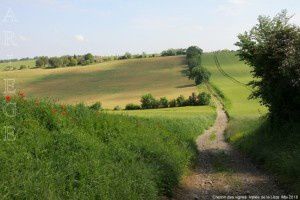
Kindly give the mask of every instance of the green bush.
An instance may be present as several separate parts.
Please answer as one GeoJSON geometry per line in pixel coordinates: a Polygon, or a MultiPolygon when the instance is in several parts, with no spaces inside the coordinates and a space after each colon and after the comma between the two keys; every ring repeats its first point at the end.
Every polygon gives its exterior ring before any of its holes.
{"type": "Polygon", "coordinates": [[[189,75],[189,79],[191,79],[195,81],[196,85],[198,85],[202,83],[210,81],[209,80],[211,75],[209,71],[205,68],[201,66],[196,66],[198,67],[195,67],[191,70],[189,75]]]}
{"type": "Polygon", "coordinates": [[[97,102],[95,103],[89,107],[91,110],[98,111],[102,109],[102,105],[101,102],[97,102]]]}
{"type": "Polygon", "coordinates": [[[176,105],[179,107],[186,106],[186,100],[184,96],[183,95],[179,95],[181,96],[177,97],[176,101],[176,105]]]}
{"type": "Polygon", "coordinates": [[[198,97],[198,104],[201,105],[209,105],[211,100],[211,95],[207,93],[203,92],[199,94],[198,97]]]}
{"type": "Polygon", "coordinates": [[[19,70],[26,69],[29,67],[25,65],[21,65],[19,69],[19,70]]]}
{"type": "Polygon", "coordinates": [[[166,97],[162,97],[161,99],[160,97],[159,103],[159,107],[162,108],[167,108],[169,106],[169,102],[167,98],[166,97]]]}
{"type": "Polygon", "coordinates": [[[114,107],[114,110],[122,110],[122,108],[118,105],[114,107]]]}
{"type": "Polygon", "coordinates": [[[177,106],[176,99],[173,99],[169,101],[169,107],[176,107],[177,106]]]}
{"type": "Polygon", "coordinates": [[[190,95],[187,101],[187,105],[189,105],[194,106],[198,104],[197,101],[198,103],[198,98],[196,94],[197,93],[192,93],[191,97],[190,95]]]}
{"type": "Polygon", "coordinates": [[[152,95],[153,94],[148,93],[150,94],[146,94],[141,97],[141,107],[144,109],[149,109],[158,108],[159,104],[159,101],[156,100],[152,95]]]}
{"type": "Polygon", "coordinates": [[[141,109],[141,106],[136,104],[130,103],[131,104],[127,104],[125,108],[125,110],[137,110],[141,109]]]}

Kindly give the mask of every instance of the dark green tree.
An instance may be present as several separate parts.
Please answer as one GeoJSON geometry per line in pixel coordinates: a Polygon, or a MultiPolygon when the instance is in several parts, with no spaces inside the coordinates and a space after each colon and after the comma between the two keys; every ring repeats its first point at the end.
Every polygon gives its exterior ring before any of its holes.
{"type": "Polygon", "coordinates": [[[206,68],[199,66],[192,68],[189,74],[189,79],[191,79],[195,81],[196,85],[198,85],[202,83],[210,81],[209,80],[211,75],[209,71],[206,68]]]}
{"type": "Polygon", "coordinates": [[[259,98],[262,104],[268,107],[272,118],[289,119],[300,119],[300,27],[289,23],[290,18],[287,14],[286,9],[273,18],[263,16],[259,16],[257,25],[255,26],[248,32],[238,35],[239,40],[236,44],[239,48],[238,53],[238,57],[252,67],[252,74],[255,79],[248,84],[253,87],[254,91],[249,98],[259,98]]]}
{"type": "Polygon", "coordinates": [[[202,49],[196,46],[190,46],[186,51],[186,58],[189,59],[195,56],[202,55],[203,51],[202,49]]]}

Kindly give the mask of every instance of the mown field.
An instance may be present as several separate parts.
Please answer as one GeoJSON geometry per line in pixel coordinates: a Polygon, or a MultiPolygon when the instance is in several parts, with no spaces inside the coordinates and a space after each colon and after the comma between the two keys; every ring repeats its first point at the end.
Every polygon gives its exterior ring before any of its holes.
{"type": "MultiPolygon", "coordinates": [[[[230,117],[229,126],[226,132],[228,141],[249,155],[260,164],[277,176],[279,180],[288,187],[286,188],[299,191],[300,185],[299,179],[300,175],[300,147],[300,140],[299,136],[300,124],[286,124],[285,128],[275,129],[271,129],[266,115],[268,110],[259,104],[258,100],[249,100],[248,97],[251,92],[248,88],[231,80],[220,72],[216,66],[213,53],[203,54],[203,65],[212,73],[211,82],[224,94],[224,98],[225,107],[230,117]]],[[[250,67],[240,62],[234,52],[218,52],[216,55],[223,70],[229,75],[242,83],[248,83],[252,78],[250,72],[250,67]]]]}
{"type": "MultiPolygon", "coordinates": [[[[86,66],[82,66],[66,68],[48,69],[33,69],[5,72],[0,72],[0,78],[15,78],[18,89],[33,97],[47,97],[58,98],[61,102],[75,104],[81,102],[89,104],[97,101],[101,101],[105,109],[119,105],[123,107],[128,103],[138,103],[141,96],[146,93],[151,93],[157,97],[165,96],[169,98],[176,97],[181,94],[187,96],[197,90],[192,81],[187,79],[181,72],[185,67],[185,59],[182,55],[177,57],[161,57],[141,59],[134,59],[119,61],[115,61],[86,66]]],[[[3,84],[0,88],[3,89],[3,84]]]]}

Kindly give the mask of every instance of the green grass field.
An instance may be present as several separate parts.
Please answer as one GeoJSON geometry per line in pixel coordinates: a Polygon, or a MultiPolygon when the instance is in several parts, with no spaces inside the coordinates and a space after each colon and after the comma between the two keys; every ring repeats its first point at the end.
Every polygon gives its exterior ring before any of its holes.
{"type": "Polygon", "coordinates": [[[1,71],[5,69],[5,67],[10,66],[14,67],[18,69],[19,69],[21,65],[29,66],[27,67],[29,68],[33,68],[35,65],[35,60],[31,59],[33,60],[30,60],[16,61],[12,62],[0,63],[0,69],[1,71]]]}
{"type": "MultiPolygon", "coordinates": [[[[129,103],[138,103],[141,96],[146,93],[151,93],[157,97],[165,96],[169,98],[177,97],[181,94],[187,96],[197,90],[192,81],[187,79],[181,72],[185,67],[185,59],[182,55],[177,57],[161,57],[142,59],[134,59],[119,61],[115,61],[86,66],[69,67],[69,68],[23,70],[7,72],[1,72],[0,78],[15,78],[18,89],[24,91],[28,96],[37,97],[45,97],[50,96],[53,98],[57,98],[62,102],[76,104],[74,103],[84,102],[88,104],[100,101],[103,103],[104,108],[112,108],[118,105],[123,107],[129,103]]],[[[0,89],[4,89],[2,84],[0,89]]]]}
{"type": "MultiPolygon", "coordinates": [[[[271,129],[268,121],[266,117],[267,109],[259,104],[257,100],[248,100],[251,91],[245,87],[232,81],[221,73],[216,66],[214,60],[213,53],[209,53],[203,55],[203,65],[212,73],[211,82],[224,94],[225,98],[224,103],[230,118],[229,125],[226,131],[226,136],[228,141],[249,155],[268,170],[275,174],[281,182],[290,190],[299,191],[300,185],[300,170],[298,166],[300,165],[300,140],[299,136],[300,124],[286,124],[283,128],[271,129]]],[[[222,68],[226,73],[243,83],[248,83],[252,78],[250,72],[250,67],[239,61],[237,56],[232,52],[220,52],[216,54],[222,68]]]]}

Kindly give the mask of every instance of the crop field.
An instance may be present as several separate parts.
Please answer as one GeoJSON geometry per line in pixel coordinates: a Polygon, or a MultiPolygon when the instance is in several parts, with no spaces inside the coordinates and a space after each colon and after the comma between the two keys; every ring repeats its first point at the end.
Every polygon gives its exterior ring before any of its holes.
{"type": "Polygon", "coordinates": [[[20,61],[10,62],[0,63],[0,71],[4,70],[5,68],[5,67],[9,66],[14,67],[18,69],[19,69],[21,65],[24,65],[28,67],[29,68],[31,68],[35,66],[35,60],[22,60],[24,61],[20,61]]]}
{"type": "Polygon", "coordinates": [[[162,57],[142,59],[133,59],[121,61],[115,61],[87,66],[81,66],[64,68],[50,69],[33,69],[4,72],[0,73],[0,78],[15,78],[17,88],[32,97],[50,97],[59,99],[60,102],[73,104],[81,102],[89,104],[97,101],[101,101],[104,108],[112,108],[118,105],[123,107],[129,103],[138,103],[141,96],[146,93],[151,93],[157,97],[165,96],[169,98],[176,97],[181,94],[187,96],[196,90],[194,83],[186,78],[181,72],[185,67],[185,59],[182,55],[177,57],[162,57]]]}

